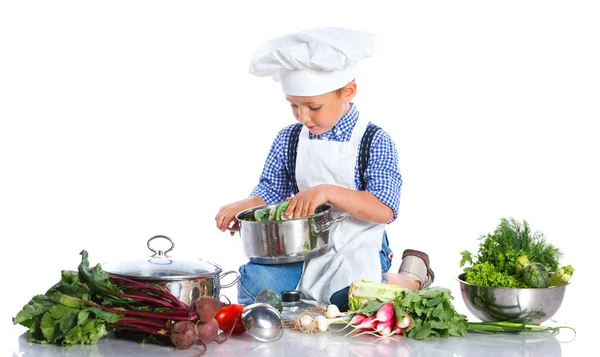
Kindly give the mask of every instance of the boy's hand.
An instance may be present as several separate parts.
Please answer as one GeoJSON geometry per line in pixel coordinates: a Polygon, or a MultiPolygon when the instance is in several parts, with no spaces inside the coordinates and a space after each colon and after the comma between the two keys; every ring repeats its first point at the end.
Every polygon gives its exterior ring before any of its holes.
{"type": "MultiPolygon", "coordinates": [[[[239,223],[235,217],[238,213],[252,207],[263,205],[265,204],[261,197],[255,196],[251,196],[251,197],[232,203],[226,205],[220,208],[218,213],[215,218],[217,228],[223,232],[229,228],[235,229],[239,229],[239,223]],[[235,223],[230,227],[229,227],[232,222],[235,223]]],[[[233,236],[236,232],[229,232],[233,236]]]]}
{"type": "Polygon", "coordinates": [[[290,203],[284,215],[288,217],[292,215],[296,218],[312,215],[315,211],[317,207],[328,202],[327,193],[330,185],[322,184],[300,192],[290,199],[290,203]]]}

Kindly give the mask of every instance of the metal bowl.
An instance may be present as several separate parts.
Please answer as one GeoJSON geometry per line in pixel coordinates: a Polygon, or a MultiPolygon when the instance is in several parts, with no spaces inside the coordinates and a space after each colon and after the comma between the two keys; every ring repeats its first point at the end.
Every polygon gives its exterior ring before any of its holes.
{"type": "Polygon", "coordinates": [[[471,284],[466,282],[464,273],[458,276],[462,297],[469,311],[478,318],[483,321],[504,321],[525,318],[531,318],[533,323],[540,324],[549,319],[557,312],[561,305],[563,300],[567,285],[561,286],[554,286],[546,288],[499,288],[482,286],[471,284]]]}

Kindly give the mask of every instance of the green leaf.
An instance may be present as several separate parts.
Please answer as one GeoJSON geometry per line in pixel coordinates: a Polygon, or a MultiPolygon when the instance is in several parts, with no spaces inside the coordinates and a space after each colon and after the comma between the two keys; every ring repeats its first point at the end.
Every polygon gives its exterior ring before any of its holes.
{"type": "Polygon", "coordinates": [[[451,302],[453,298],[449,289],[438,287],[430,287],[415,291],[407,290],[393,302],[393,304],[397,317],[407,312],[411,319],[411,325],[407,328],[403,330],[405,336],[415,339],[422,339],[434,337],[462,336],[466,333],[468,325],[465,316],[457,313],[451,302]]]}
{"type": "Polygon", "coordinates": [[[82,281],[86,282],[90,289],[96,292],[101,293],[108,291],[116,292],[121,293],[122,291],[116,286],[109,281],[108,274],[103,271],[101,265],[97,264],[94,268],[89,268],[88,256],[88,252],[84,250],[80,253],[82,257],[82,260],[78,268],[79,276],[82,281]]]}
{"type": "Polygon", "coordinates": [[[48,343],[53,343],[59,338],[58,333],[59,335],[58,323],[52,316],[50,312],[46,312],[43,316],[41,320],[41,324],[40,326],[43,336],[48,343]]]}
{"type": "Polygon", "coordinates": [[[358,314],[362,314],[365,315],[369,317],[375,314],[376,314],[379,309],[386,302],[377,301],[379,300],[369,300],[355,312],[358,314]]]}
{"type": "Polygon", "coordinates": [[[399,299],[397,299],[393,301],[392,305],[394,309],[395,313],[395,317],[397,321],[401,321],[405,318],[404,317],[408,315],[403,309],[400,303],[399,299]]]}
{"type": "Polygon", "coordinates": [[[32,319],[33,322],[29,329],[27,338],[29,342],[42,343],[48,343],[43,335],[41,328],[41,324],[42,318],[35,318],[37,319],[32,319]]]}
{"type": "Polygon", "coordinates": [[[55,342],[70,330],[76,326],[77,322],[77,317],[80,311],[79,309],[72,308],[60,305],[56,305],[43,315],[41,323],[41,328],[43,336],[51,343],[55,342]]]}
{"type": "Polygon", "coordinates": [[[423,300],[423,304],[428,307],[431,307],[436,306],[442,302],[446,298],[443,296],[439,296],[437,297],[423,300]]]}
{"type": "Polygon", "coordinates": [[[460,262],[460,267],[463,267],[466,263],[473,264],[472,255],[469,251],[465,250],[461,252],[461,254],[462,258],[460,262]]]}
{"type": "Polygon", "coordinates": [[[417,340],[421,340],[426,338],[430,336],[431,335],[436,335],[435,331],[433,331],[429,322],[425,321],[419,326],[411,331],[409,335],[413,338],[417,340]]]}
{"type": "Polygon", "coordinates": [[[431,328],[436,330],[447,329],[449,325],[449,323],[435,319],[429,319],[428,322],[431,328]]]}
{"type": "Polygon", "coordinates": [[[50,290],[46,295],[47,299],[52,302],[56,305],[61,305],[72,308],[79,309],[83,309],[88,306],[78,298],[68,295],[62,293],[57,290],[50,290]]]}
{"type": "Polygon", "coordinates": [[[45,295],[36,295],[21,309],[13,319],[13,324],[20,324],[26,327],[30,327],[32,323],[32,319],[42,315],[48,311],[54,304],[54,303],[46,299],[45,295]]]}
{"type": "Polygon", "coordinates": [[[448,302],[444,300],[444,302],[437,305],[436,305],[434,309],[433,308],[432,316],[437,318],[443,321],[447,321],[451,319],[453,317],[454,313],[453,309],[450,305],[450,308],[447,307],[448,302]]]}
{"type": "Polygon", "coordinates": [[[102,320],[96,319],[86,320],[83,324],[77,326],[68,332],[62,342],[62,346],[70,346],[76,344],[96,344],[99,340],[101,338],[107,335],[106,322],[102,320]]]}
{"type": "Polygon", "coordinates": [[[120,314],[119,314],[108,311],[103,310],[99,308],[93,307],[88,308],[84,311],[88,311],[94,314],[95,318],[95,319],[99,319],[107,322],[111,324],[113,324],[117,322],[120,317],[125,316],[120,314]]]}
{"type": "Polygon", "coordinates": [[[47,291],[45,295],[50,295],[56,292],[74,297],[83,300],[90,300],[90,296],[91,292],[90,288],[85,284],[80,281],[78,276],[78,272],[74,271],[67,271],[63,270],[61,274],[61,281],[53,286],[47,291]]]}

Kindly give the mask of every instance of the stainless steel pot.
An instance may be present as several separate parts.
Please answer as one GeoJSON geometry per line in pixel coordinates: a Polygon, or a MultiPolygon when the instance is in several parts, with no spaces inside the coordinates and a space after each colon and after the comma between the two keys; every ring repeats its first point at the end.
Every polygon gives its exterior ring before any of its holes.
{"type": "Polygon", "coordinates": [[[289,220],[267,221],[254,221],[254,211],[267,208],[272,209],[279,204],[272,204],[252,208],[241,212],[236,215],[240,228],[229,230],[239,232],[242,240],[244,252],[251,262],[261,264],[282,264],[303,261],[325,254],[331,249],[332,243],[330,236],[330,230],[334,224],[346,219],[350,214],[344,213],[332,219],[332,205],[326,204],[319,206],[313,215],[289,220]]]}
{"type": "Polygon", "coordinates": [[[116,275],[147,284],[157,284],[166,288],[176,297],[189,306],[200,296],[210,296],[220,299],[220,289],[233,286],[239,279],[239,273],[235,271],[222,272],[222,268],[216,264],[198,259],[187,260],[175,259],[167,254],[174,249],[174,243],[169,237],[158,235],[147,240],[147,246],[154,254],[146,259],[118,262],[110,262],[102,265],[103,270],[110,274],[116,275]],[[164,251],[154,249],[151,244],[152,240],[161,238],[170,242],[170,247],[164,251]],[[227,284],[221,284],[221,279],[230,274],[235,274],[234,280],[227,284]]]}

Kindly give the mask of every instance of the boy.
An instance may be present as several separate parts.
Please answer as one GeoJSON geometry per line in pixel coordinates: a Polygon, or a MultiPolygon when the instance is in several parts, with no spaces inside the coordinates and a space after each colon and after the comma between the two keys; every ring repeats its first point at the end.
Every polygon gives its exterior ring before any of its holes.
{"type": "Polygon", "coordinates": [[[357,91],[355,76],[357,62],[372,55],[378,46],[374,35],[342,28],[318,28],[272,39],[259,48],[251,61],[250,72],[258,76],[271,76],[281,83],[283,91],[299,124],[291,125],[280,131],[273,143],[258,184],[248,198],[223,206],[216,217],[216,226],[224,232],[235,219],[235,215],[245,209],[283,201],[291,197],[285,216],[298,217],[309,215],[321,204],[330,203],[337,212],[349,212],[351,216],[337,225],[330,234],[334,247],[326,254],[303,263],[271,265],[246,264],[240,268],[241,278],[238,287],[238,303],[250,305],[261,290],[268,288],[279,292],[298,288],[305,299],[314,300],[322,304],[334,303],[343,310],[347,301],[347,288],[352,281],[364,279],[381,282],[383,273],[389,271],[392,256],[384,228],[397,218],[401,183],[396,146],[386,132],[370,123],[368,118],[361,115],[352,101],[357,91]],[[371,148],[365,149],[361,145],[367,139],[371,148]]]}

